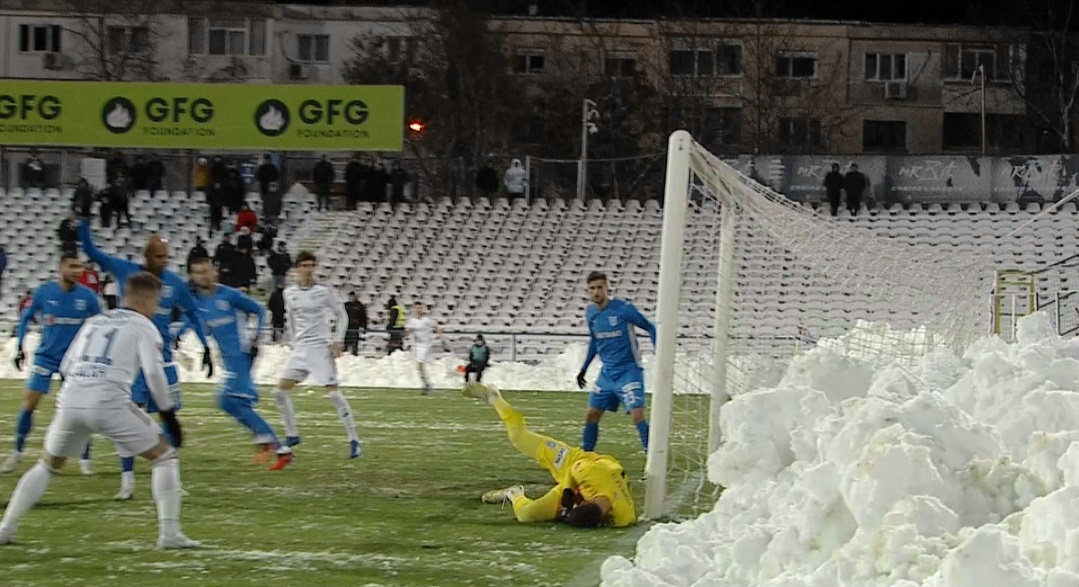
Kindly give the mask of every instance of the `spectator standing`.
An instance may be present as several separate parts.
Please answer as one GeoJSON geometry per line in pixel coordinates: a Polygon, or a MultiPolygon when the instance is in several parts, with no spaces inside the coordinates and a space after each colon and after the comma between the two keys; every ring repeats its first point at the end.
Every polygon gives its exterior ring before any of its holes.
{"type": "Polygon", "coordinates": [[[245,227],[239,230],[239,234],[237,238],[236,247],[237,252],[242,251],[247,251],[249,254],[253,249],[253,238],[248,229],[245,227]]]}
{"type": "Polygon", "coordinates": [[[508,195],[512,197],[524,197],[526,191],[527,181],[527,172],[523,167],[520,160],[516,158],[512,160],[510,168],[505,172],[503,180],[508,195]]]}
{"type": "Polygon", "coordinates": [[[92,210],[94,199],[94,193],[88,182],[85,178],[79,178],[73,197],[72,206],[78,217],[83,218],[90,218],[92,215],[92,210]]]}
{"type": "Polygon", "coordinates": [[[131,180],[132,188],[136,191],[147,190],[149,185],[149,169],[145,160],[141,155],[137,155],[131,169],[131,180]]]}
{"type": "Polygon", "coordinates": [[[369,168],[367,180],[363,187],[365,200],[373,203],[377,203],[386,201],[386,187],[389,181],[389,177],[382,163],[377,159],[373,159],[369,168]]]}
{"type": "Polygon", "coordinates": [[[365,166],[360,159],[358,154],[354,153],[352,157],[346,166],[345,172],[346,190],[346,200],[348,210],[356,210],[357,204],[360,201],[364,183],[368,174],[365,166]]]}
{"type": "Polygon", "coordinates": [[[127,228],[131,228],[131,220],[129,208],[130,202],[130,193],[126,174],[121,170],[111,184],[109,198],[110,209],[114,211],[116,216],[116,227],[119,228],[121,224],[121,218],[125,219],[127,228]]]}
{"type": "Polygon", "coordinates": [[[275,286],[284,286],[287,275],[292,266],[292,260],[290,254],[288,253],[285,241],[279,241],[277,249],[269,256],[268,264],[272,274],[275,286]]]}
{"type": "Polygon", "coordinates": [[[395,208],[401,202],[405,200],[405,188],[408,183],[409,179],[408,173],[404,170],[400,160],[394,160],[389,176],[389,181],[391,185],[391,206],[395,208]]]}
{"type": "Polygon", "coordinates": [[[104,299],[105,299],[107,309],[112,310],[117,308],[118,304],[118,295],[119,289],[115,281],[109,274],[106,274],[102,289],[104,299]]]}
{"type": "Polygon", "coordinates": [[[335,171],[332,164],[328,160],[325,154],[321,158],[312,170],[312,178],[316,192],[318,211],[324,210],[331,211],[330,198],[332,188],[335,178],[335,171]]]}
{"type": "Polygon", "coordinates": [[[261,235],[262,235],[257,244],[258,254],[264,256],[271,253],[277,234],[277,230],[275,226],[267,223],[263,225],[261,235]]]}
{"type": "Polygon", "coordinates": [[[238,246],[237,251],[232,260],[231,271],[234,287],[241,288],[249,288],[253,287],[257,280],[257,268],[249,247],[238,246]]]}
{"type": "Polygon", "coordinates": [[[222,235],[222,240],[216,248],[213,258],[213,262],[219,271],[231,267],[232,259],[235,254],[235,248],[231,242],[230,237],[227,233],[222,235]]]}
{"type": "Polygon", "coordinates": [[[840,170],[839,163],[833,163],[830,172],[826,174],[823,183],[827,196],[830,208],[831,216],[837,216],[841,198],[841,193],[844,183],[844,177],[840,170]]]}
{"type": "Polygon", "coordinates": [[[348,317],[349,324],[345,336],[345,347],[346,351],[350,351],[353,356],[358,355],[359,342],[361,338],[366,330],[368,321],[366,307],[358,300],[355,292],[350,292],[345,307],[348,317]]]}
{"type": "Polygon", "coordinates": [[[228,169],[225,187],[226,205],[230,214],[238,214],[245,199],[246,191],[242,177],[239,171],[233,167],[228,169]]]}
{"type": "Polygon", "coordinates": [[[263,162],[256,171],[256,179],[259,184],[260,192],[264,210],[265,210],[267,198],[273,192],[277,192],[280,175],[278,168],[273,163],[271,154],[265,154],[263,162]]]}
{"type": "Polygon", "coordinates": [[[272,342],[278,342],[282,340],[284,331],[286,316],[284,298],[284,283],[275,283],[275,288],[268,301],[268,306],[271,316],[272,338],[272,342]]]}
{"type": "Polygon", "coordinates": [[[187,257],[186,266],[190,268],[193,260],[203,258],[209,258],[210,256],[201,237],[202,236],[196,236],[196,240],[195,244],[190,251],[187,257]]]}
{"type": "Polygon", "coordinates": [[[61,254],[68,254],[77,255],[78,251],[78,233],[77,235],[78,220],[74,210],[71,210],[66,217],[61,220],[58,229],[58,236],[61,254]]]}
{"type": "Polygon", "coordinates": [[[238,233],[242,228],[247,228],[252,235],[256,230],[258,226],[258,219],[256,214],[247,203],[243,203],[237,217],[236,227],[235,229],[238,233]]]}
{"type": "Polygon", "coordinates": [[[127,176],[129,170],[124,155],[119,151],[114,151],[110,157],[106,162],[106,182],[112,184],[120,174],[127,176]]]}
{"type": "Polygon", "coordinates": [[[165,189],[165,180],[167,173],[164,163],[160,157],[154,156],[147,162],[148,173],[147,184],[147,189],[154,193],[159,191],[165,189]]]}
{"type": "Polygon", "coordinates": [[[497,193],[499,188],[497,172],[492,164],[492,160],[489,157],[485,162],[483,167],[478,170],[476,176],[476,186],[480,195],[489,198],[494,197],[497,193]]]}
{"type": "Polygon", "coordinates": [[[844,188],[846,192],[847,202],[847,207],[852,216],[856,216],[860,207],[862,195],[867,186],[867,182],[865,176],[859,172],[857,164],[852,163],[848,172],[844,178],[844,188]]]}
{"type": "Polygon", "coordinates": [[[194,168],[193,178],[194,188],[196,192],[200,191],[206,193],[212,186],[211,168],[208,160],[204,157],[199,157],[196,161],[194,168]]]}
{"type": "Polygon", "coordinates": [[[86,264],[78,279],[78,283],[92,290],[96,294],[100,294],[101,284],[100,275],[93,266],[92,264],[86,264]]]}

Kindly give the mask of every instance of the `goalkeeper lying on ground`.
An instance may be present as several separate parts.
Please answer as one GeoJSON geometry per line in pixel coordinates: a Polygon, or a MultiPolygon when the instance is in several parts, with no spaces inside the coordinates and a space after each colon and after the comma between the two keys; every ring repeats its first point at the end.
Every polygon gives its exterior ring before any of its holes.
{"type": "Polygon", "coordinates": [[[533,458],[553,476],[558,485],[536,500],[526,498],[522,485],[485,493],[482,500],[487,503],[502,503],[507,500],[511,501],[516,519],[521,522],[562,521],[574,526],[591,528],[606,525],[621,527],[633,524],[636,520],[633,499],[622,465],[613,457],[585,451],[531,431],[527,428],[523,416],[510,405],[493,386],[473,382],[466,385],[463,395],[485,400],[494,407],[506,427],[511,442],[521,452],[533,458]]]}

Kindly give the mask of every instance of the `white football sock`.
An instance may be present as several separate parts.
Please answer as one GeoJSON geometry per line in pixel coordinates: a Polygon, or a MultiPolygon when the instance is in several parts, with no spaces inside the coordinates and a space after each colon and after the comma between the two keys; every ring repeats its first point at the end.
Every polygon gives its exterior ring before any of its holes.
{"type": "Polygon", "coordinates": [[[171,451],[168,455],[156,459],[152,465],[152,494],[156,504],[159,521],[159,532],[162,537],[174,536],[180,533],[180,516],[182,493],[180,482],[178,461],[175,457],[175,453],[171,451]]]}
{"type": "Polygon", "coordinates": [[[279,389],[275,391],[275,403],[283,422],[286,432],[286,436],[293,437],[299,436],[298,430],[295,423],[295,414],[292,400],[288,392],[279,389]]]}
{"type": "Polygon", "coordinates": [[[12,494],[0,524],[3,533],[10,535],[14,531],[22,517],[39,502],[49,485],[54,471],[43,462],[39,461],[20,478],[12,494]]]}
{"type": "Polygon", "coordinates": [[[350,441],[360,441],[356,431],[356,426],[350,405],[347,399],[340,392],[336,390],[329,393],[329,397],[336,407],[340,418],[345,428],[350,441]]]}

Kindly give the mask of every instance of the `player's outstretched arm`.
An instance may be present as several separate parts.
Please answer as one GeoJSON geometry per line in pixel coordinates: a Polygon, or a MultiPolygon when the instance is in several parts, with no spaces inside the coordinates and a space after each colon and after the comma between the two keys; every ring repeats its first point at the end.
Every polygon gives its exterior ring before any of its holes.
{"type": "Polygon", "coordinates": [[[101,308],[98,296],[89,289],[87,297],[88,317],[90,317],[101,313],[101,308]]]}
{"type": "Polygon", "coordinates": [[[590,324],[589,326],[589,344],[585,360],[577,376],[577,383],[579,388],[583,389],[586,385],[586,373],[590,365],[597,355],[597,346],[595,336],[590,324]]]}
{"type": "Polygon", "coordinates": [[[131,263],[124,260],[106,253],[97,247],[92,238],[89,221],[86,219],[81,219],[77,231],[82,249],[89,259],[101,267],[104,272],[112,274],[116,278],[118,285],[122,285],[122,280],[126,275],[121,275],[117,272],[123,272],[123,268],[124,263],[131,263]]]}
{"type": "Polygon", "coordinates": [[[24,339],[29,327],[29,322],[32,317],[40,312],[42,307],[42,286],[37,289],[33,295],[31,301],[31,305],[24,310],[20,316],[16,332],[17,342],[17,348],[20,352],[23,347],[24,339]]]}
{"type": "Polygon", "coordinates": [[[252,298],[236,290],[232,302],[233,306],[249,315],[255,315],[257,318],[256,333],[250,343],[251,346],[249,350],[252,355],[257,355],[258,341],[264,327],[266,314],[265,309],[252,298]]]}
{"type": "Polygon", "coordinates": [[[207,373],[207,377],[212,377],[214,373],[214,369],[210,349],[203,324],[196,310],[196,306],[191,291],[186,283],[182,283],[179,290],[178,301],[193,330],[204,348],[203,358],[202,363],[207,373]]]}
{"type": "Polygon", "coordinates": [[[656,326],[646,317],[631,303],[627,303],[625,307],[625,319],[630,323],[642,329],[647,331],[654,347],[656,340],[656,326]]]}

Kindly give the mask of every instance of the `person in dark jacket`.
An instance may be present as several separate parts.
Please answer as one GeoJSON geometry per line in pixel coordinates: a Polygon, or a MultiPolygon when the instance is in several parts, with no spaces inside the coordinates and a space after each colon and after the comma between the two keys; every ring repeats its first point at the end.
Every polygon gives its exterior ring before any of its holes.
{"type": "Polygon", "coordinates": [[[122,218],[126,220],[126,227],[131,227],[131,220],[129,208],[130,202],[130,193],[128,184],[128,180],[124,172],[120,171],[117,175],[110,187],[109,199],[110,209],[115,212],[116,222],[116,228],[120,227],[122,218]]]}
{"type": "Polygon", "coordinates": [[[395,296],[391,296],[388,301],[386,307],[388,315],[387,331],[389,335],[387,350],[387,356],[398,350],[402,350],[404,341],[405,329],[407,318],[406,312],[403,306],[398,303],[395,296]]]}
{"type": "Polygon", "coordinates": [[[82,218],[91,218],[93,205],[95,199],[93,190],[85,178],[80,178],[78,182],[73,196],[72,207],[78,216],[82,218]]]}
{"type": "Polygon", "coordinates": [[[346,192],[346,199],[348,210],[355,210],[361,198],[364,183],[367,178],[368,172],[367,168],[359,158],[359,155],[354,153],[347,165],[345,170],[346,192]]]}
{"type": "Polygon", "coordinates": [[[231,242],[228,233],[222,235],[222,240],[216,248],[213,258],[213,263],[220,271],[227,267],[231,267],[232,259],[235,254],[235,248],[231,242]]]}
{"type": "Polygon", "coordinates": [[[158,157],[154,156],[147,164],[148,173],[147,184],[147,188],[153,193],[165,189],[165,178],[167,174],[164,162],[158,157]]]}
{"type": "Polygon", "coordinates": [[[263,162],[256,171],[256,179],[259,184],[264,210],[268,194],[278,191],[278,182],[280,178],[279,171],[272,161],[272,155],[266,154],[263,162]]]}
{"type": "Polygon", "coordinates": [[[283,333],[286,319],[284,299],[283,295],[284,289],[284,283],[278,283],[268,301],[268,308],[271,315],[272,341],[277,342],[283,339],[283,333]]]}
{"type": "Polygon", "coordinates": [[[187,257],[187,267],[191,267],[193,259],[210,258],[204,242],[201,238],[201,236],[196,236],[196,240],[195,244],[190,251],[187,257]]]}
{"type": "Polygon", "coordinates": [[[844,176],[840,171],[840,167],[838,163],[833,163],[830,172],[826,174],[823,183],[827,196],[832,217],[837,216],[841,198],[841,192],[844,182],[844,176]]]}
{"type": "Polygon", "coordinates": [[[231,215],[236,215],[240,211],[245,199],[246,191],[242,177],[236,168],[230,167],[228,171],[225,187],[226,200],[225,203],[231,215]]]}
{"type": "Polygon", "coordinates": [[[480,195],[489,198],[493,197],[497,194],[499,187],[498,175],[489,158],[481,169],[477,170],[476,181],[476,186],[480,195]]]}
{"type": "Polygon", "coordinates": [[[77,255],[78,251],[78,237],[77,233],[78,221],[77,216],[73,209],[61,222],[58,229],[58,235],[60,246],[61,254],[68,254],[77,255]]]}
{"type": "Polygon", "coordinates": [[[239,232],[236,243],[236,251],[247,251],[249,254],[253,249],[253,238],[248,229],[246,227],[239,229],[239,232]]]}
{"type": "Polygon", "coordinates": [[[284,286],[287,275],[292,266],[292,260],[287,250],[285,241],[280,241],[276,250],[270,254],[267,262],[272,274],[274,284],[284,286]]]}
{"type": "Polygon", "coordinates": [[[846,192],[847,202],[847,207],[852,216],[856,215],[860,207],[862,195],[867,186],[867,182],[865,176],[859,172],[857,165],[852,163],[849,171],[844,178],[844,188],[846,192]]]}
{"type": "Polygon", "coordinates": [[[149,181],[149,168],[143,157],[140,155],[135,157],[134,163],[131,168],[131,182],[132,188],[136,191],[144,190],[148,189],[149,181]]]}
{"type": "Polygon", "coordinates": [[[490,349],[486,346],[484,338],[482,334],[478,334],[475,339],[474,344],[469,351],[469,362],[465,370],[465,382],[475,381],[478,382],[482,381],[482,374],[489,364],[490,356],[490,349]]]}
{"type": "Polygon", "coordinates": [[[252,288],[255,284],[257,280],[257,270],[255,262],[250,249],[246,248],[238,248],[237,253],[232,260],[232,278],[236,288],[252,288]]]}
{"type": "Polygon", "coordinates": [[[348,317],[349,322],[345,337],[345,349],[355,356],[358,355],[359,343],[360,340],[366,330],[368,321],[366,307],[358,300],[355,292],[350,292],[345,307],[348,317]]]}
{"type": "Polygon", "coordinates": [[[312,170],[312,180],[317,194],[318,210],[322,211],[324,208],[327,212],[331,210],[330,198],[333,184],[335,180],[335,171],[332,165],[324,154],[312,170]]]}
{"type": "Polygon", "coordinates": [[[363,188],[364,196],[364,200],[369,202],[376,203],[386,201],[386,188],[389,178],[382,163],[375,158],[369,168],[368,176],[363,188]]]}

